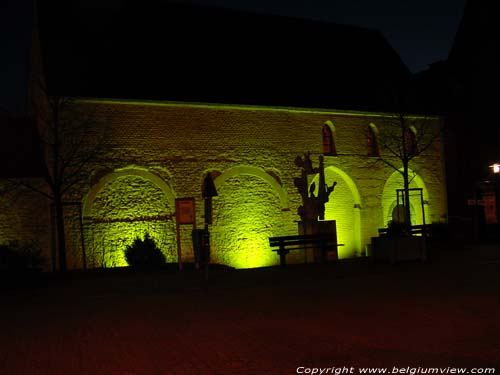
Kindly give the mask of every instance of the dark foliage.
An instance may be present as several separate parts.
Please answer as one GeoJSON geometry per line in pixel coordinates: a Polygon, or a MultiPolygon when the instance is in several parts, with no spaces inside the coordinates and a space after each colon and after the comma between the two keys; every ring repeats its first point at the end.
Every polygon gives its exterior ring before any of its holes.
{"type": "Polygon", "coordinates": [[[132,244],[125,249],[125,258],[130,267],[135,268],[157,268],[164,267],[166,263],[165,257],[152,238],[147,233],[142,240],[138,236],[132,244]]]}
{"type": "Polygon", "coordinates": [[[21,245],[16,242],[11,242],[11,243],[0,245],[0,271],[12,271],[40,269],[47,261],[47,259],[41,255],[40,249],[33,245],[21,245]]]}
{"type": "Polygon", "coordinates": [[[430,234],[429,232],[430,237],[434,238],[435,239],[448,239],[450,235],[449,233],[450,229],[448,224],[446,223],[432,223],[430,226],[430,234]]]}
{"type": "Polygon", "coordinates": [[[405,223],[394,220],[390,220],[388,224],[387,231],[387,236],[400,236],[405,234],[408,233],[405,223]]]}

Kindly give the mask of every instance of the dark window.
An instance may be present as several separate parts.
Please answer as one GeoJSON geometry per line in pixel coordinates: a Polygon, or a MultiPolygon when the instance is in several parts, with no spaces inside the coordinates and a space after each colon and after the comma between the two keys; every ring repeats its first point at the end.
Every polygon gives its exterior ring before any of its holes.
{"type": "Polygon", "coordinates": [[[368,156],[379,156],[379,153],[377,141],[375,130],[373,126],[369,126],[368,128],[367,145],[367,151],[368,156]]]}
{"type": "Polygon", "coordinates": [[[405,144],[407,152],[407,155],[411,156],[415,156],[418,152],[418,150],[416,140],[416,136],[415,132],[412,128],[408,127],[405,130],[405,144]]]}
{"type": "Polygon", "coordinates": [[[328,124],[323,125],[323,154],[328,155],[336,155],[336,150],[335,143],[332,130],[328,124]]]}

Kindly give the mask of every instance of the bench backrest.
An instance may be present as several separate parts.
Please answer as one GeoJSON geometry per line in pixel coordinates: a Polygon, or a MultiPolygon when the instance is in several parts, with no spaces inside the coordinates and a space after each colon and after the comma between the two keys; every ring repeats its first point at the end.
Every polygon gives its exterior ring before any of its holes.
{"type": "Polygon", "coordinates": [[[336,244],[337,238],[334,236],[326,234],[320,234],[318,235],[297,235],[293,236],[271,237],[269,239],[270,247],[274,247],[283,245],[290,246],[296,245],[319,244],[336,244]]]}
{"type": "MultiPolygon", "coordinates": [[[[410,232],[412,235],[417,234],[424,234],[429,233],[430,229],[430,226],[428,225],[415,225],[410,227],[410,232]]],[[[379,228],[377,232],[381,235],[386,235],[388,232],[388,228],[379,228]]]]}

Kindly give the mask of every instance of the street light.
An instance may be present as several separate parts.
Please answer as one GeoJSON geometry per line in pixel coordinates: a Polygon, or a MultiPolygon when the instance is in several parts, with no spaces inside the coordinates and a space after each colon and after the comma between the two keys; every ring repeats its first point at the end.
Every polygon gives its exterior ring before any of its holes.
{"type": "Polygon", "coordinates": [[[500,165],[499,163],[495,163],[491,165],[488,167],[492,170],[493,174],[499,174],[500,172],[500,165]]]}

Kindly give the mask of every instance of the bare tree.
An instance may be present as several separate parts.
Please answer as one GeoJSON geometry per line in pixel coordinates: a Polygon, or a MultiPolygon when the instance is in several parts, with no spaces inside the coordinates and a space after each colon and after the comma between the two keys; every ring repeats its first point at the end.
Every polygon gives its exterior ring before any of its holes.
{"type": "Polygon", "coordinates": [[[44,95],[44,100],[36,106],[36,114],[40,144],[45,166],[43,177],[43,183],[39,184],[29,180],[21,179],[10,179],[11,184],[39,193],[50,200],[54,207],[59,270],[64,272],[67,268],[64,211],[65,202],[74,194],[76,188],[87,181],[90,165],[95,162],[104,148],[106,136],[106,130],[101,124],[97,124],[87,110],[74,99],[66,97],[44,95]]]}
{"type": "Polygon", "coordinates": [[[410,174],[410,166],[413,161],[428,150],[440,136],[441,132],[441,125],[435,121],[437,117],[426,115],[411,115],[404,111],[397,111],[392,114],[377,136],[377,143],[381,152],[379,158],[383,162],[402,175],[403,183],[403,194],[404,224],[407,229],[411,224],[410,195],[410,184],[415,177],[415,173],[410,174]]]}

